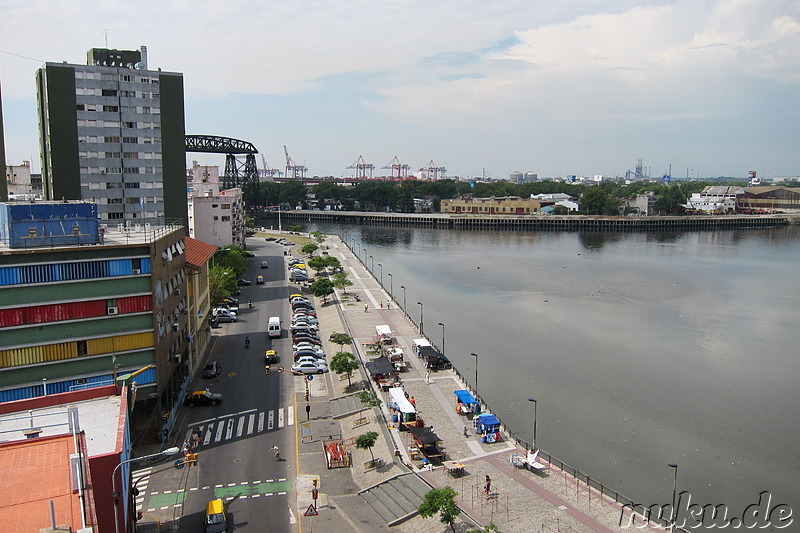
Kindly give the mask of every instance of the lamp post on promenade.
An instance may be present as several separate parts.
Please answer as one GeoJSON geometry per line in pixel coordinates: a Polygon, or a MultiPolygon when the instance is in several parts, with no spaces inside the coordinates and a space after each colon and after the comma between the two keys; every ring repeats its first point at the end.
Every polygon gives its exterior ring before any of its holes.
{"type": "Polygon", "coordinates": [[[478,392],[478,354],[476,353],[471,353],[470,355],[474,357],[475,357],[475,388],[475,393],[477,396],[478,392]]]}
{"type": "Polygon", "coordinates": [[[366,261],[368,254],[366,247],[363,248],[364,259],[363,260],[365,268],[366,266],[366,261]]]}
{"type": "Polygon", "coordinates": [[[537,423],[537,400],[533,398],[529,398],[528,401],[533,402],[534,406],[534,410],[533,433],[533,438],[532,436],[533,441],[532,446],[533,444],[533,451],[537,450],[536,449],[536,445],[537,423]]]}
{"type": "Polygon", "coordinates": [[[383,287],[382,274],[382,265],[383,264],[379,263],[378,264],[380,275],[380,283],[381,287],[383,287]]]}
{"type": "Polygon", "coordinates": [[[115,528],[116,533],[119,533],[119,525],[118,506],[120,494],[117,492],[116,483],[116,475],[118,470],[123,464],[127,464],[131,462],[162,456],[167,456],[175,454],[179,452],[180,448],[176,447],[172,447],[157,453],[129,459],[121,462],[115,467],[112,473],[112,493],[111,495],[114,501],[114,506],[115,528]]]}
{"type": "Polygon", "coordinates": [[[390,282],[390,299],[393,300],[393,277],[391,273],[387,273],[388,278],[389,276],[390,282]]]}
{"type": "Polygon", "coordinates": [[[371,265],[370,272],[373,273],[374,271],[374,265],[375,267],[374,259],[372,255],[369,255],[369,257],[371,261],[371,265]]]}
{"type": "Polygon", "coordinates": [[[403,291],[403,309],[405,314],[407,315],[406,306],[406,287],[402,285],[400,287],[403,291]]]}
{"type": "Polygon", "coordinates": [[[442,355],[446,355],[445,352],[445,324],[441,322],[437,323],[442,327],[442,355]]]}
{"type": "Polygon", "coordinates": [[[670,531],[674,531],[675,523],[677,519],[676,499],[677,477],[677,473],[678,465],[675,463],[669,463],[668,466],[674,470],[673,490],[672,501],[671,515],[670,522],[670,531]]]}
{"type": "Polygon", "coordinates": [[[423,317],[424,319],[423,310],[423,303],[418,301],[417,303],[420,307],[420,318],[419,331],[420,335],[423,335],[423,329],[424,331],[423,324],[423,317]]]}

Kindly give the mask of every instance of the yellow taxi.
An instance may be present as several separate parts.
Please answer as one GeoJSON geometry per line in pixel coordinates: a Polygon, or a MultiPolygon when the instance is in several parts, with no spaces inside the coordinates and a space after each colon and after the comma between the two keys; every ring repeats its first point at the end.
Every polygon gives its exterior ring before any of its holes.
{"type": "Polygon", "coordinates": [[[216,499],[207,503],[205,517],[205,529],[206,533],[222,533],[227,531],[227,515],[225,511],[224,503],[222,499],[216,499]]]}
{"type": "Polygon", "coordinates": [[[256,279],[256,284],[264,284],[264,278],[262,275],[258,275],[256,279]]]}
{"type": "Polygon", "coordinates": [[[278,358],[277,354],[275,350],[266,350],[265,353],[265,364],[269,365],[270,364],[274,364],[278,362],[278,358]]]}

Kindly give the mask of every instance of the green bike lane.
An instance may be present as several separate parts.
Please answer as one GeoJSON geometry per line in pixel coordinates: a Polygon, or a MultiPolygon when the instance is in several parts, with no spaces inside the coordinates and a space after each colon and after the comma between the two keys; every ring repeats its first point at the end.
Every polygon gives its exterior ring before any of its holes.
{"type": "Polygon", "coordinates": [[[155,492],[150,493],[145,506],[149,511],[183,504],[190,493],[213,489],[214,495],[212,499],[219,498],[225,500],[277,495],[285,495],[292,489],[292,483],[287,480],[277,480],[275,481],[259,481],[223,484],[198,488],[182,489],[173,491],[155,492]]]}

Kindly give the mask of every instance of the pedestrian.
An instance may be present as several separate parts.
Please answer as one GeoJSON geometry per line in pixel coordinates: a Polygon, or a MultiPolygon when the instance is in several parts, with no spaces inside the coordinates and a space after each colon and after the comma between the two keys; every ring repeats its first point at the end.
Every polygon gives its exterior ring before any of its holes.
{"type": "Polygon", "coordinates": [[[383,309],[383,303],[381,300],[380,304],[380,308],[383,309]]]}
{"type": "Polygon", "coordinates": [[[192,448],[195,449],[199,446],[201,435],[201,431],[198,427],[193,430],[192,436],[193,444],[192,448]]]}
{"type": "Polygon", "coordinates": [[[310,404],[306,404],[305,408],[307,416],[307,420],[310,420],[310,413],[311,407],[310,409],[310,404]]]}
{"type": "MultiPolygon", "coordinates": [[[[278,446],[276,445],[274,446],[273,446],[271,450],[274,452],[275,459],[276,461],[280,461],[280,451],[278,446]]],[[[488,480],[488,475],[487,478],[488,480]]]]}
{"type": "Polygon", "coordinates": [[[409,400],[409,403],[413,406],[415,406],[415,399],[412,395],[409,400]]]}
{"type": "Polygon", "coordinates": [[[464,430],[463,433],[465,438],[468,438],[469,434],[467,426],[464,426],[464,430]]]}
{"type": "Polygon", "coordinates": [[[426,373],[426,383],[430,384],[431,370],[429,367],[426,373]]]}
{"type": "Polygon", "coordinates": [[[220,381],[221,379],[221,365],[217,365],[216,372],[217,381],[220,381]]]}
{"type": "Polygon", "coordinates": [[[386,306],[387,310],[390,310],[390,301],[387,300],[386,306]]]}
{"type": "Polygon", "coordinates": [[[485,491],[484,491],[486,499],[487,499],[488,501],[491,490],[491,480],[489,475],[486,475],[485,487],[485,491]]]}
{"type": "Polygon", "coordinates": [[[365,303],[364,309],[366,314],[367,311],[368,313],[368,307],[369,307],[367,303],[365,303]]]}

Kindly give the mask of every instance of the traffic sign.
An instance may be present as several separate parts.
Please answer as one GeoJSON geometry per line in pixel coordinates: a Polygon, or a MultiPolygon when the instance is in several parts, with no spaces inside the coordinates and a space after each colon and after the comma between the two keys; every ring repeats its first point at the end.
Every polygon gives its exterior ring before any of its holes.
{"type": "Polygon", "coordinates": [[[185,459],[179,459],[174,462],[174,468],[177,469],[183,469],[186,463],[185,459]]]}
{"type": "Polygon", "coordinates": [[[308,381],[312,381],[313,379],[313,375],[308,375],[306,376],[307,380],[308,381]]]}
{"type": "Polygon", "coordinates": [[[314,505],[315,504],[310,504],[308,508],[304,514],[304,516],[318,516],[318,513],[314,505]]]}
{"type": "Polygon", "coordinates": [[[277,369],[279,373],[280,373],[284,372],[284,368],[283,366],[279,366],[277,369]]]}

